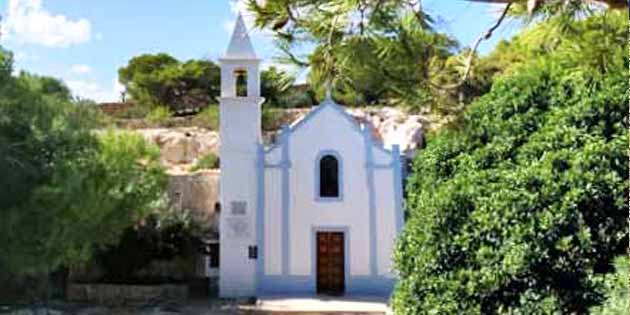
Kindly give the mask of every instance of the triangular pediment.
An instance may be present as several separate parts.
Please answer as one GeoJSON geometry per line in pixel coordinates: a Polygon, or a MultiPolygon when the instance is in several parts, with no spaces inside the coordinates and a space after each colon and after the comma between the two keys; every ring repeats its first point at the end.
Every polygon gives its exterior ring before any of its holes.
{"type": "Polygon", "coordinates": [[[320,116],[326,111],[330,111],[334,115],[340,118],[340,121],[343,122],[343,125],[348,127],[350,132],[356,132],[360,137],[362,133],[360,125],[353,116],[346,112],[346,110],[341,106],[337,104],[331,99],[327,98],[322,103],[312,110],[300,120],[296,121],[290,126],[292,131],[295,132],[305,125],[313,123],[325,125],[328,122],[324,121],[320,122],[320,116]]]}

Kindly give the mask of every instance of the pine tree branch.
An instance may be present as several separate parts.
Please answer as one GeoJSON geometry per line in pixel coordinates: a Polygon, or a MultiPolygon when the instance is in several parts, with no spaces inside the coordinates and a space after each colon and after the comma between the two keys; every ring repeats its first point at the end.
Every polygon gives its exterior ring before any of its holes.
{"type": "Polygon", "coordinates": [[[479,46],[482,41],[487,40],[492,36],[494,31],[500,26],[507,15],[512,4],[512,1],[505,6],[503,11],[501,15],[494,25],[493,25],[486,31],[478,37],[471,49],[467,58],[465,70],[461,80],[463,84],[468,78],[472,67],[473,60],[476,54],[479,46]]]}
{"type": "Polygon", "coordinates": [[[454,89],[459,87],[463,85],[469,78],[475,56],[477,52],[479,46],[482,41],[487,40],[493,35],[493,33],[502,23],[510,9],[512,4],[512,1],[505,6],[503,11],[501,15],[497,21],[487,30],[478,37],[472,46],[466,60],[464,72],[459,82],[452,85],[440,87],[443,89],[454,89]]]}

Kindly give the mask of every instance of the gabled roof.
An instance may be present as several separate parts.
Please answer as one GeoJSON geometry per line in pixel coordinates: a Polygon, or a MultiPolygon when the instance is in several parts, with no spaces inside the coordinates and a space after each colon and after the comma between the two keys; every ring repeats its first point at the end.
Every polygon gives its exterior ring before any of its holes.
{"type": "MultiPolygon", "coordinates": [[[[328,93],[326,99],[312,110],[306,114],[303,118],[297,120],[288,126],[285,126],[281,132],[285,132],[290,134],[295,132],[303,126],[309,121],[313,119],[326,108],[330,108],[336,112],[349,122],[352,131],[357,132],[359,136],[364,136],[365,128],[369,128],[368,139],[371,145],[375,148],[387,154],[393,154],[390,150],[385,149],[381,143],[377,141],[374,141],[374,137],[373,130],[370,124],[366,122],[363,123],[363,128],[356,118],[350,114],[340,105],[336,104],[328,93]]],[[[267,153],[272,151],[282,144],[278,143],[273,145],[266,150],[267,153]]]]}
{"type": "Polygon", "coordinates": [[[239,13],[237,18],[233,32],[226,52],[222,59],[253,60],[257,60],[257,57],[249,37],[248,35],[248,31],[245,25],[242,15],[239,13]]]}
{"type": "Polygon", "coordinates": [[[290,130],[294,131],[298,129],[308,121],[312,119],[320,112],[324,109],[329,107],[339,113],[343,118],[347,119],[350,124],[354,130],[361,134],[362,134],[361,126],[358,123],[354,118],[354,117],[347,113],[344,108],[334,102],[331,97],[325,97],[327,98],[314,109],[309,112],[301,119],[294,121],[290,126],[290,130]]]}

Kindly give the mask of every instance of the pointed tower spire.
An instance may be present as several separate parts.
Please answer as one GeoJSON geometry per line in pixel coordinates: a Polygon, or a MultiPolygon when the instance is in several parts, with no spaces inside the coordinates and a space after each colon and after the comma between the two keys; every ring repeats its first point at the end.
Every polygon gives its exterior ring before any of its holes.
{"type": "Polygon", "coordinates": [[[257,59],[257,57],[250,40],[248,35],[248,31],[245,25],[244,20],[241,13],[239,13],[236,22],[231,38],[228,48],[224,57],[224,59],[257,59]]]}

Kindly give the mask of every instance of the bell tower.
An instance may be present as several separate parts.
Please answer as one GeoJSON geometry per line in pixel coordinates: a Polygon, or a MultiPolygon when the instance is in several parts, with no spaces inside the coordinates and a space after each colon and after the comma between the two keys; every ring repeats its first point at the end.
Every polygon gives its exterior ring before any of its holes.
{"type": "Polygon", "coordinates": [[[260,83],[259,64],[242,17],[239,13],[227,51],[220,60],[221,74],[220,119],[220,167],[221,171],[220,188],[220,197],[222,208],[220,216],[220,267],[219,294],[223,297],[240,297],[255,296],[256,286],[257,233],[256,228],[257,190],[257,160],[258,148],[261,141],[261,106],[264,100],[260,95],[260,83]]]}

